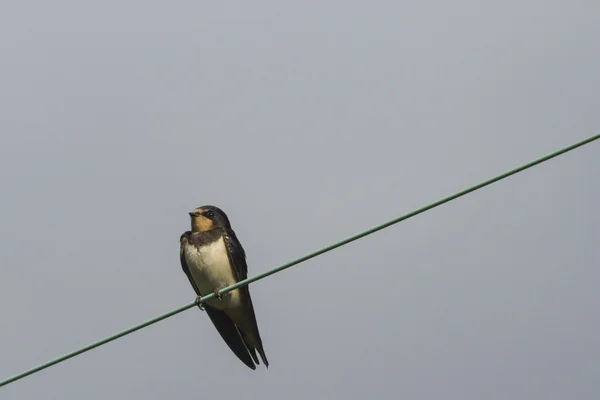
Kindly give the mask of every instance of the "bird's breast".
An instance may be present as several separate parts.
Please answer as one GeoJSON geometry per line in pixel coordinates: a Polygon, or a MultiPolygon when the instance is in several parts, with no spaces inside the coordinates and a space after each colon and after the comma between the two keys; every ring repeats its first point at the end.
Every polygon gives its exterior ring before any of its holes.
{"type": "MultiPolygon", "coordinates": [[[[189,244],[184,248],[185,259],[193,279],[202,296],[212,293],[217,288],[222,288],[236,283],[235,276],[229,259],[227,249],[223,237],[211,243],[198,246],[189,244]]],[[[222,295],[223,300],[213,299],[207,301],[210,305],[220,309],[229,308],[233,308],[239,304],[239,290],[236,290],[222,295]]]]}

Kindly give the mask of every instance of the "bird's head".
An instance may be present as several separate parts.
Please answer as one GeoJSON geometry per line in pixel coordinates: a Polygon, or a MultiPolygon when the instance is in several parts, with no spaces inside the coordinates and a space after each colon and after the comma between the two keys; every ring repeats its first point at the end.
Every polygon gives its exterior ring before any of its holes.
{"type": "Polygon", "coordinates": [[[217,228],[230,228],[230,224],[227,216],[222,210],[215,206],[205,205],[197,208],[190,212],[192,232],[197,232],[208,231],[217,228]]]}

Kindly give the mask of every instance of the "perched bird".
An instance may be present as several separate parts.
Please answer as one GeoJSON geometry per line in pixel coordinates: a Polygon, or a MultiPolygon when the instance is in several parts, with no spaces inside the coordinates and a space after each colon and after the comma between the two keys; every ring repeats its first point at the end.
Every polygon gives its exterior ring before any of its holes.
{"type": "Polygon", "coordinates": [[[223,339],[238,358],[250,368],[254,370],[259,363],[257,351],[267,369],[269,364],[262,343],[248,286],[243,287],[218,296],[218,292],[225,287],[236,283],[247,278],[247,268],[245,252],[235,234],[225,213],[217,207],[207,205],[195,209],[189,213],[191,220],[191,231],[184,232],[180,238],[180,258],[182,267],[198,297],[213,293],[217,296],[198,306],[205,310],[223,339]]]}

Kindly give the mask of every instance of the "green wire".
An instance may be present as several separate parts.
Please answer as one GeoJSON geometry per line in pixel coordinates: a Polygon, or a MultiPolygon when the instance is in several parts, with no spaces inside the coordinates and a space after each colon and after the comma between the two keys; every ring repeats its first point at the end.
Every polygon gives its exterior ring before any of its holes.
{"type": "MultiPolygon", "coordinates": [[[[600,138],[600,133],[577,143],[552,153],[464,190],[382,224],[317,251],[262,273],[229,286],[220,290],[219,294],[223,294],[267,277],[288,268],[313,258],[371,234],[448,202],[501,180],[589,143],[600,138]]],[[[75,351],[26,371],[0,382],[0,387],[23,378],[66,360],[122,337],[194,307],[199,303],[193,302],[123,331],[75,351]]],[[[214,293],[201,298],[199,302],[203,303],[215,297],[214,293]]]]}

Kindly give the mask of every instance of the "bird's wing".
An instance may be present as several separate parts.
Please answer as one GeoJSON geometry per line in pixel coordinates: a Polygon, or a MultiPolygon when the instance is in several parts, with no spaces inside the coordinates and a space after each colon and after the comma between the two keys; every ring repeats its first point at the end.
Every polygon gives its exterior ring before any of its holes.
{"type": "MultiPolygon", "coordinates": [[[[256,365],[253,361],[253,358],[257,360],[256,355],[252,358],[240,332],[231,319],[226,313],[212,307],[205,303],[203,306],[221,337],[236,356],[251,369],[256,369],[256,365]]],[[[183,270],[195,291],[198,296],[202,296],[192,276],[186,261],[184,253],[184,248],[188,243],[188,239],[190,232],[188,231],[181,235],[180,240],[180,259],[183,270]]]]}
{"type": "Polygon", "coordinates": [[[246,261],[246,256],[245,252],[234,231],[230,230],[223,234],[224,239],[232,266],[237,275],[238,282],[247,278],[248,269],[246,261]]]}
{"type": "MultiPolygon", "coordinates": [[[[244,329],[240,331],[249,350],[256,360],[256,356],[253,353],[254,348],[258,351],[264,364],[268,367],[269,363],[265,354],[259,332],[254,309],[248,286],[248,285],[238,289],[242,296],[242,300],[245,304],[244,313],[245,322],[244,329]],[[249,341],[248,336],[252,337],[254,340],[249,341]]],[[[247,279],[247,273],[248,271],[245,252],[241,244],[232,230],[225,232],[223,236],[227,249],[230,262],[237,277],[237,282],[247,279]]]]}
{"type": "Polygon", "coordinates": [[[190,231],[185,231],[180,237],[180,260],[182,268],[184,272],[188,278],[194,290],[198,296],[201,296],[199,289],[193,279],[185,258],[184,251],[185,246],[188,244],[188,239],[191,233],[190,231]]]}
{"type": "MultiPolygon", "coordinates": [[[[223,339],[235,355],[245,364],[250,368],[254,370],[256,369],[255,363],[251,357],[249,351],[244,342],[241,334],[229,316],[224,312],[208,305],[204,305],[205,310],[216,328],[223,339]]],[[[256,358],[255,353],[253,358],[256,358]]]]}

